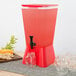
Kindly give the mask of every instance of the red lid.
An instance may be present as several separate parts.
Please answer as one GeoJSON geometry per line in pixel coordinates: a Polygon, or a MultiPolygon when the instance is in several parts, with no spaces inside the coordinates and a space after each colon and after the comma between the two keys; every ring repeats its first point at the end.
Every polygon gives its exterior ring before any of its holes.
{"type": "Polygon", "coordinates": [[[53,4],[49,5],[45,4],[33,4],[29,5],[22,5],[22,7],[48,7],[55,6],[59,6],[57,4],[53,4]]]}

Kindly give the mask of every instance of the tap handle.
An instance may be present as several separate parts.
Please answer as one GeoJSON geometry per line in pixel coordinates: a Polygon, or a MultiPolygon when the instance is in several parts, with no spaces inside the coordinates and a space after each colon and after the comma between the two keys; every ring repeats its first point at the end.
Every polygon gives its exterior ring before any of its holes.
{"type": "Polygon", "coordinates": [[[33,40],[33,36],[29,36],[30,38],[31,43],[33,40]]]}
{"type": "Polygon", "coordinates": [[[33,43],[33,36],[29,36],[30,38],[30,45],[32,50],[34,45],[35,47],[36,45],[36,43],[33,43]]]}

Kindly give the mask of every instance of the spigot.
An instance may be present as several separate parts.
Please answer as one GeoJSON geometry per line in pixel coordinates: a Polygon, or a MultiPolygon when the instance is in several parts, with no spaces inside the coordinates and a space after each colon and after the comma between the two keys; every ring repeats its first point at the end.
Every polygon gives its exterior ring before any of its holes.
{"type": "Polygon", "coordinates": [[[34,45],[35,47],[36,45],[37,44],[33,42],[33,36],[29,36],[30,38],[30,45],[32,50],[34,45]]]}

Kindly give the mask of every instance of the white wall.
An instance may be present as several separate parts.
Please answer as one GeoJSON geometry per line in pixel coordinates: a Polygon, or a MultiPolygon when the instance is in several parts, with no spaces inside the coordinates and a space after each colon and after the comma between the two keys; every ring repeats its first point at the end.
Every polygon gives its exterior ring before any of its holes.
{"type": "Polygon", "coordinates": [[[55,33],[54,46],[56,54],[66,53],[68,52],[76,54],[76,34],[75,36],[76,32],[76,0],[0,0],[0,47],[4,46],[8,41],[11,35],[14,34],[18,39],[16,46],[15,50],[16,49],[18,51],[24,51],[25,49],[25,42],[24,33],[23,24],[22,17],[21,8],[21,4],[36,3],[51,3],[49,4],[57,3],[59,4],[59,8],[57,20],[56,29],[55,33]]]}

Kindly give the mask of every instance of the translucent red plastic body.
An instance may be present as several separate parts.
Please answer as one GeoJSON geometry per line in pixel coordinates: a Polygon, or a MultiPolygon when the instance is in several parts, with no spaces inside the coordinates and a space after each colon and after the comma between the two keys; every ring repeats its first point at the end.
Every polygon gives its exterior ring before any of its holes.
{"type": "Polygon", "coordinates": [[[55,28],[57,13],[58,8],[51,8],[53,9],[49,8],[47,10],[47,7],[53,7],[58,5],[22,5],[22,7],[29,7],[27,8],[22,8],[22,12],[24,25],[25,34],[26,42],[26,47],[27,47],[25,51],[25,53],[23,59],[23,64],[26,64],[25,58],[28,52],[33,52],[31,51],[35,52],[36,56],[36,65],[40,66],[41,67],[46,67],[53,63],[54,63],[55,57],[53,45],[53,41],[54,37],[55,28]],[[29,36],[33,36],[33,42],[37,43],[36,44],[36,46],[34,46],[32,50],[30,47],[30,40],[29,36]],[[46,9],[39,9],[37,8],[42,8],[43,7],[46,9]]]}

